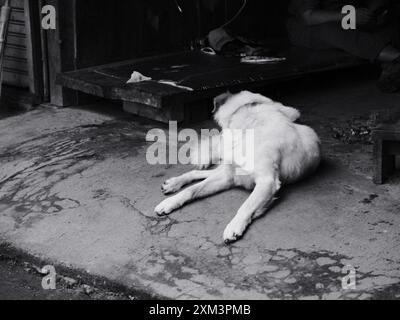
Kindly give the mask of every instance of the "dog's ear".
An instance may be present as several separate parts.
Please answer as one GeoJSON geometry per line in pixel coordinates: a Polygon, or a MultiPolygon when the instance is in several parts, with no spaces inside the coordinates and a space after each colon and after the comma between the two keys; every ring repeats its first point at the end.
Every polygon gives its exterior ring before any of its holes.
{"type": "Polygon", "coordinates": [[[216,113],[221,106],[225,104],[228,99],[234,95],[228,91],[227,92],[220,95],[215,98],[214,99],[214,108],[212,112],[212,113],[216,113]]]}
{"type": "Polygon", "coordinates": [[[280,109],[282,113],[286,116],[293,122],[297,121],[300,117],[301,116],[300,111],[292,107],[288,107],[283,105],[280,105],[280,109]]]}

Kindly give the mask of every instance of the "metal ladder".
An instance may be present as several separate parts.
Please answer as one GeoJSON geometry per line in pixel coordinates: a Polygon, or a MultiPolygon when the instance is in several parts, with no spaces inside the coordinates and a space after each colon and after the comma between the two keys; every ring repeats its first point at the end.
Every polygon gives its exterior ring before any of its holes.
{"type": "Polygon", "coordinates": [[[6,38],[8,29],[9,19],[10,21],[11,8],[10,4],[11,0],[5,0],[5,2],[2,8],[1,7],[0,20],[0,99],[1,97],[2,87],[3,71],[4,51],[5,53],[6,38]]]}

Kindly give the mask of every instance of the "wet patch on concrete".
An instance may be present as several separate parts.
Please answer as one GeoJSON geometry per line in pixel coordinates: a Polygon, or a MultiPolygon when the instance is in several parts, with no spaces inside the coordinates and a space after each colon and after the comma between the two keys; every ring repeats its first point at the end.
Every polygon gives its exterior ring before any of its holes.
{"type": "Polygon", "coordinates": [[[382,276],[362,273],[356,270],[356,289],[342,288],[343,279],[350,274],[344,268],[352,259],[346,256],[325,251],[315,252],[306,252],[295,249],[289,249],[272,251],[268,249],[247,255],[233,247],[226,247],[223,254],[213,258],[206,256],[189,257],[179,252],[168,250],[154,251],[144,260],[145,269],[135,269],[140,275],[150,283],[158,282],[158,289],[164,286],[175,289],[174,298],[184,298],[225,297],[230,291],[234,291],[238,298],[269,299],[363,299],[382,298],[386,296],[393,298],[400,298],[400,292],[393,293],[400,284],[400,279],[394,278],[386,278],[382,276]],[[376,286],[373,290],[357,289],[358,284],[363,287],[364,282],[370,282],[376,280],[376,286]]]}
{"type": "Polygon", "coordinates": [[[46,214],[44,215],[56,214],[66,209],[75,209],[81,205],[79,201],[71,198],[60,197],[57,193],[51,192],[54,186],[72,176],[79,175],[86,170],[110,157],[123,159],[136,157],[145,145],[144,132],[139,130],[134,122],[125,119],[105,122],[101,124],[91,125],[85,125],[41,135],[17,144],[9,146],[1,150],[0,163],[2,163],[3,169],[0,174],[0,205],[14,208],[13,216],[17,229],[22,223],[26,228],[39,219],[37,215],[46,214]]]}

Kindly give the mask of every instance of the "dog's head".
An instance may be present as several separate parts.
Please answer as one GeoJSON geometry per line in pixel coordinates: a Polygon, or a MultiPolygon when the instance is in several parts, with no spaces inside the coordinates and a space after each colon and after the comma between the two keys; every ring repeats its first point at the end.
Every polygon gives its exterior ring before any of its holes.
{"type": "Polygon", "coordinates": [[[266,102],[272,101],[272,100],[257,94],[247,91],[243,91],[239,93],[233,94],[228,91],[225,93],[218,96],[214,99],[214,108],[213,112],[214,114],[214,118],[219,125],[224,128],[229,122],[229,120],[234,113],[239,109],[246,106],[254,106],[261,103],[266,102]]]}
{"type": "Polygon", "coordinates": [[[242,91],[242,92],[235,94],[228,92],[218,96],[214,100],[214,118],[219,125],[224,128],[229,124],[231,118],[240,108],[247,107],[255,107],[261,105],[265,106],[265,112],[278,112],[290,119],[292,121],[296,121],[300,117],[300,113],[295,108],[287,107],[268,98],[259,94],[254,93],[247,91],[242,91]]]}

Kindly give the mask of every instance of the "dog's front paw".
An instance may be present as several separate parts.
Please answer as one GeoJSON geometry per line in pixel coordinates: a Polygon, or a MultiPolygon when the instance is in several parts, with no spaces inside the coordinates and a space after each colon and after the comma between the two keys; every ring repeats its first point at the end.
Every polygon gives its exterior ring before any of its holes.
{"type": "Polygon", "coordinates": [[[229,244],[238,240],[242,237],[248,225],[248,222],[240,220],[241,219],[233,219],[228,225],[225,230],[223,235],[224,243],[229,244]]]}
{"type": "Polygon", "coordinates": [[[165,181],[161,188],[162,192],[165,194],[169,194],[174,193],[180,190],[183,186],[179,179],[180,178],[172,178],[166,181],[165,181]]]}
{"type": "Polygon", "coordinates": [[[161,202],[155,209],[155,213],[160,216],[163,216],[168,215],[172,212],[179,207],[173,197],[171,198],[169,198],[161,202]]]}

